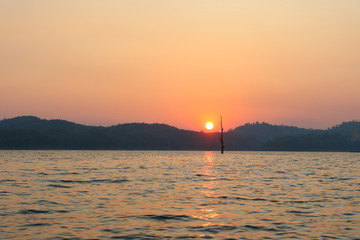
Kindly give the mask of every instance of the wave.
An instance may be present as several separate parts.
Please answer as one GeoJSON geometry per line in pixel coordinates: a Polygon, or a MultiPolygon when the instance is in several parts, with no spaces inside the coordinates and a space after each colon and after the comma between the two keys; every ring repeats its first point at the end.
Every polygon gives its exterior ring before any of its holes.
{"type": "Polygon", "coordinates": [[[43,214],[60,213],[67,213],[70,211],[62,210],[45,210],[29,209],[23,209],[25,210],[21,210],[18,212],[16,213],[25,215],[32,214],[43,214]]]}
{"type": "Polygon", "coordinates": [[[148,219],[160,221],[174,220],[181,221],[189,221],[196,220],[196,219],[190,216],[186,215],[175,215],[169,214],[157,215],[149,214],[151,215],[146,215],[138,216],[139,218],[143,218],[148,219]]]}
{"type": "Polygon", "coordinates": [[[130,180],[126,179],[113,179],[115,180],[109,179],[96,179],[92,180],[49,180],[50,182],[61,183],[74,183],[83,184],[100,183],[118,183],[127,182],[130,180]]]}
{"type": "Polygon", "coordinates": [[[191,231],[197,231],[208,232],[214,234],[216,234],[225,231],[232,231],[238,229],[238,227],[231,225],[212,225],[208,226],[201,226],[189,227],[187,228],[191,231]]]}
{"type": "Polygon", "coordinates": [[[26,210],[22,210],[17,213],[22,214],[44,214],[51,213],[51,211],[43,210],[27,209],[26,210]]]}
{"type": "Polygon", "coordinates": [[[54,184],[50,184],[47,186],[58,188],[72,188],[70,186],[62,185],[54,184]]]}

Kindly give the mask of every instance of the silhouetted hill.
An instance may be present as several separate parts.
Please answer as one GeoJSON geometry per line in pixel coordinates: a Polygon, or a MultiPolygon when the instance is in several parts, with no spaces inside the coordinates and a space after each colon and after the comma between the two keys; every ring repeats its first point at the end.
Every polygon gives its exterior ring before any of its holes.
{"type": "Polygon", "coordinates": [[[312,132],[319,132],[319,130],[316,130],[300,128],[292,126],[277,125],[273,125],[266,123],[262,122],[262,123],[257,122],[252,124],[248,123],[246,124],[238,127],[230,131],[241,135],[255,137],[260,143],[264,143],[269,140],[273,139],[277,137],[286,136],[298,136],[311,133],[312,132]]]}
{"type": "MultiPolygon", "coordinates": [[[[121,124],[109,127],[104,127],[86,126],[62,120],[45,120],[30,116],[20,117],[0,121],[0,149],[116,149],[173,150],[216,150],[219,144],[218,133],[207,133],[183,130],[164,124],[155,124],[135,123],[121,124]]],[[[234,136],[229,135],[229,141],[228,150],[233,149],[246,149],[257,146],[256,143],[251,143],[252,139],[238,135],[234,136]]]]}
{"type": "Polygon", "coordinates": [[[10,119],[5,119],[0,121],[0,128],[3,129],[18,129],[39,130],[47,130],[53,128],[77,128],[84,127],[86,126],[67,121],[63,120],[46,120],[33,116],[23,116],[21,117],[17,117],[10,119]]]}
{"type": "Polygon", "coordinates": [[[269,150],[279,150],[302,151],[360,151],[360,136],[359,132],[360,126],[360,121],[351,121],[349,122],[344,122],[340,124],[323,131],[313,131],[308,134],[303,135],[299,136],[286,136],[278,137],[268,141],[264,146],[264,149],[269,150]]]}
{"type": "Polygon", "coordinates": [[[332,127],[327,130],[328,133],[338,133],[343,135],[347,135],[349,136],[353,134],[355,130],[360,130],[360,121],[351,121],[347,122],[344,122],[338,125],[332,127]]]}
{"type": "MultiPolygon", "coordinates": [[[[109,127],[93,126],[87,126],[62,120],[46,120],[31,116],[0,120],[0,149],[113,149],[136,150],[219,150],[219,133],[207,133],[184,130],[164,124],[155,124],[135,123],[121,124],[109,127]]],[[[315,130],[263,123],[246,124],[228,132],[224,133],[225,150],[307,150],[316,151],[320,150],[331,151],[356,151],[360,150],[359,122],[352,121],[341,124],[325,130],[315,130]]]]}
{"type": "Polygon", "coordinates": [[[267,142],[264,147],[264,150],[291,151],[360,151],[360,140],[355,141],[351,140],[351,138],[344,135],[338,134],[329,134],[325,132],[321,134],[310,134],[299,136],[289,136],[276,138],[267,142]]]}

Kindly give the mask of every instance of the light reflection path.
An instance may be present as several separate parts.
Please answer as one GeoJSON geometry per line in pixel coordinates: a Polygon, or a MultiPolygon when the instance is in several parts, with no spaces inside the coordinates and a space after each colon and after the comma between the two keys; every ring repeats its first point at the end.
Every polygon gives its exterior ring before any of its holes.
{"type": "Polygon", "coordinates": [[[219,196],[216,191],[218,188],[219,183],[217,180],[217,172],[215,166],[215,159],[214,152],[207,151],[209,152],[204,152],[204,164],[202,168],[202,174],[201,174],[205,181],[201,185],[201,190],[199,191],[204,197],[205,200],[210,198],[210,202],[203,203],[202,206],[199,206],[200,211],[198,215],[193,215],[194,218],[197,218],[208,222],[202,224],[203,227],[211,226],[215,225],[219,226],[225,224],[214,223],[213,220],[220,216],[218,209],[214,207],[218,202],[212,199],[219,196]]]}

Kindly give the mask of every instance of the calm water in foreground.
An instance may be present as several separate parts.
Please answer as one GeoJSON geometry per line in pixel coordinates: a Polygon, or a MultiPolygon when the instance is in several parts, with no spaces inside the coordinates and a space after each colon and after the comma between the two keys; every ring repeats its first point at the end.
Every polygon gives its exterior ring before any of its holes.
{"type": "Polygon", "coordinates": [[[0,151],[0,239],[202,239],[297,239],[360,239],[360,153],[307,153],[285,152],[225,152],[224,156],[217,152],[129,151],[0,151]]]}

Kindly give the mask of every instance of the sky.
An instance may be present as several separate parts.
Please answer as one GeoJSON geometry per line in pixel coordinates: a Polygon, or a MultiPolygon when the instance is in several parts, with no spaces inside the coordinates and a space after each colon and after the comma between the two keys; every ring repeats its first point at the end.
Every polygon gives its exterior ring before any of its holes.
{"type": "Polygon", "coordinates": [[[204,130],[206,121],[213,121],[217,130],[221,114],[225,130],[256,121],[310,128],[327,128],[341,121],[360,120],[360,0],[354,0],[165,0],[31,0],[0,0],[0,119],[31,115],[47,119],[63,119],[88,125],[101,125],[106,126],[129,122],[164,123],[184,129],[199,131],[204,130]]]}

